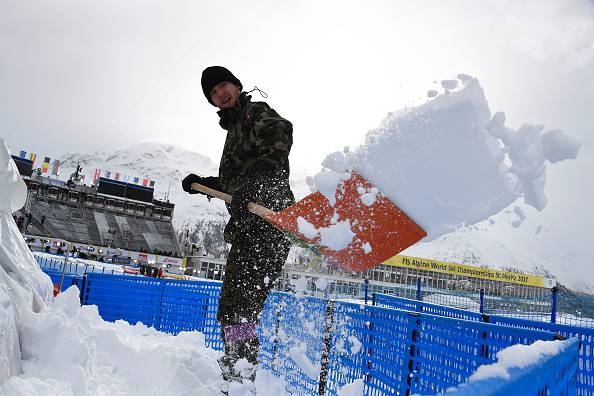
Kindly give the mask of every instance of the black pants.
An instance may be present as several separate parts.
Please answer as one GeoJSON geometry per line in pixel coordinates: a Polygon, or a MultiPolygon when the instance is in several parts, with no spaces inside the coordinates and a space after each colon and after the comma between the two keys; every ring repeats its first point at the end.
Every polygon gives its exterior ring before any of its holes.
{"type": "Polygon", "coordinates": [[[255,366],[257,362],[259,343],[255,330],[258,324],[265,302],[274,283],[278,278],[288,255],[291,244],[279,230],[259,219],[247,233],[235,236],[227,261],[225,276],[221,293],[217,318],[221,326],[225,349],[225,355],[221,363],[224,376],[226,369],[231,371],[237,361],[243,358],[255,366]]]}

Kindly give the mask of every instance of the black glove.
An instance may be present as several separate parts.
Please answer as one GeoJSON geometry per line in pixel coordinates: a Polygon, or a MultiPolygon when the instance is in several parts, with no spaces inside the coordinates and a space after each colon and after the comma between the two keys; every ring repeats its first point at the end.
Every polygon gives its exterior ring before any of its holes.
{"type": "Polygon", "coordinates": [[[239,221],[249,215],[247,208],[249,202],[255,203],[265,189],[264,187],[269,184],[274,172],[274,168],[268,161],[258,161],[244,172],[243,182],[233,194],[229,210],[231,216],[239,221]]]}
{"type": "Polygon", "coordinates": [[[210,198],[209,195],[193,189],[191,187],[191,183],[198,183],[205,186],[218,191],[222,191],[221,190],[218,177],[201,177],[194,174],[190,174],[184,178],[182,182],[182,186],[183,190],[191,194],[197,194],[197,193],[205,195],[210,198]]]}
{"type": "Polygon", "coordinates": [[[250,178],[245,180],[233,194],[229,210],[231,217],[238,221],[241,221],[249,215],[247,208],[249,202],[255,202],[260,194],[261,186],[258,179],[250,178]]]}

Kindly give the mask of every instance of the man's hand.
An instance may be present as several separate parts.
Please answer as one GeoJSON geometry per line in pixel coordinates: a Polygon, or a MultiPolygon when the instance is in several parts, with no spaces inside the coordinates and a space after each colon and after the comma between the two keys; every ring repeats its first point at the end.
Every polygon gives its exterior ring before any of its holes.
{"type": "Polygon", "coordinates": [[[209,195],[193,189],[191,187],[191,183],[197,183],[218,191],[222,191],[221,190],[218,177],[201,177],[194,174],[190,174],[184,178],[182,182],[182,186],[183,190],[191,194],[200,194],[207,195],[210,199],[209,195]]]}
{"type": "Polygon", "coordinates": [[[247,207],[249,202],[254,202],[257,200],[261,187],[259,183],[247,178],[242,184],[233,194],[229,210],[231,216],[235,219],[239,221],[243,220],[249,213],[247,207]]]}

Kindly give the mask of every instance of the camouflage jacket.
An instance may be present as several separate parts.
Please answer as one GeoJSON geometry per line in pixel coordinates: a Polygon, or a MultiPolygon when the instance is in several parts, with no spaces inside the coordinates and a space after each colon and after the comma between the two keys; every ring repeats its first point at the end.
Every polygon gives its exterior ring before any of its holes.
{"type": "Polygon", "coordinates": [[[265,102],[251,102],[251,96],[242,92],[237,102],[232,108],[219,110],[220,126],[228,132],[219,167],[219,181],[222,189],[231,195],[246,180],[246,176],[253,170],[254,165],[271,170],[268,174],[273,176],[261,181],[262,186],[257,203],[276,211],[284,209],[294,203],[294,197],[289,185],[289,178],[290,170],[288,158],[292,144],[292,124],[287,120],[283,118],[265,102]]]}

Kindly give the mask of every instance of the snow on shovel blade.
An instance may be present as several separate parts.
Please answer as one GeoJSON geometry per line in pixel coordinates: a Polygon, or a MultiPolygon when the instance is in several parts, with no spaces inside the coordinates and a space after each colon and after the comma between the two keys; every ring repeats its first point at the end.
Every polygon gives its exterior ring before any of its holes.
{"type": "Polygon", "coordinates": [[[382,263],[418,241],[428,234],[379,191],[375,196],[375,201],[369,206],[362,201],[360,191],[370,191],[374,186],[357,173],[352,172],[351,177],[339,184],[336,193],[336,203],[332,207],[324,195],[318,192],[309,195],[292,206],[280,212],[269,212],[261,216],[282,230],[285,230],[312,245],[321,253],[328,257],[341,268],[351,271],[362,271],[382,263]],[[340,241],[332,241],[334,235],[340,241]],[[304,220],[297,220],[300,216],[304,220]]]}

